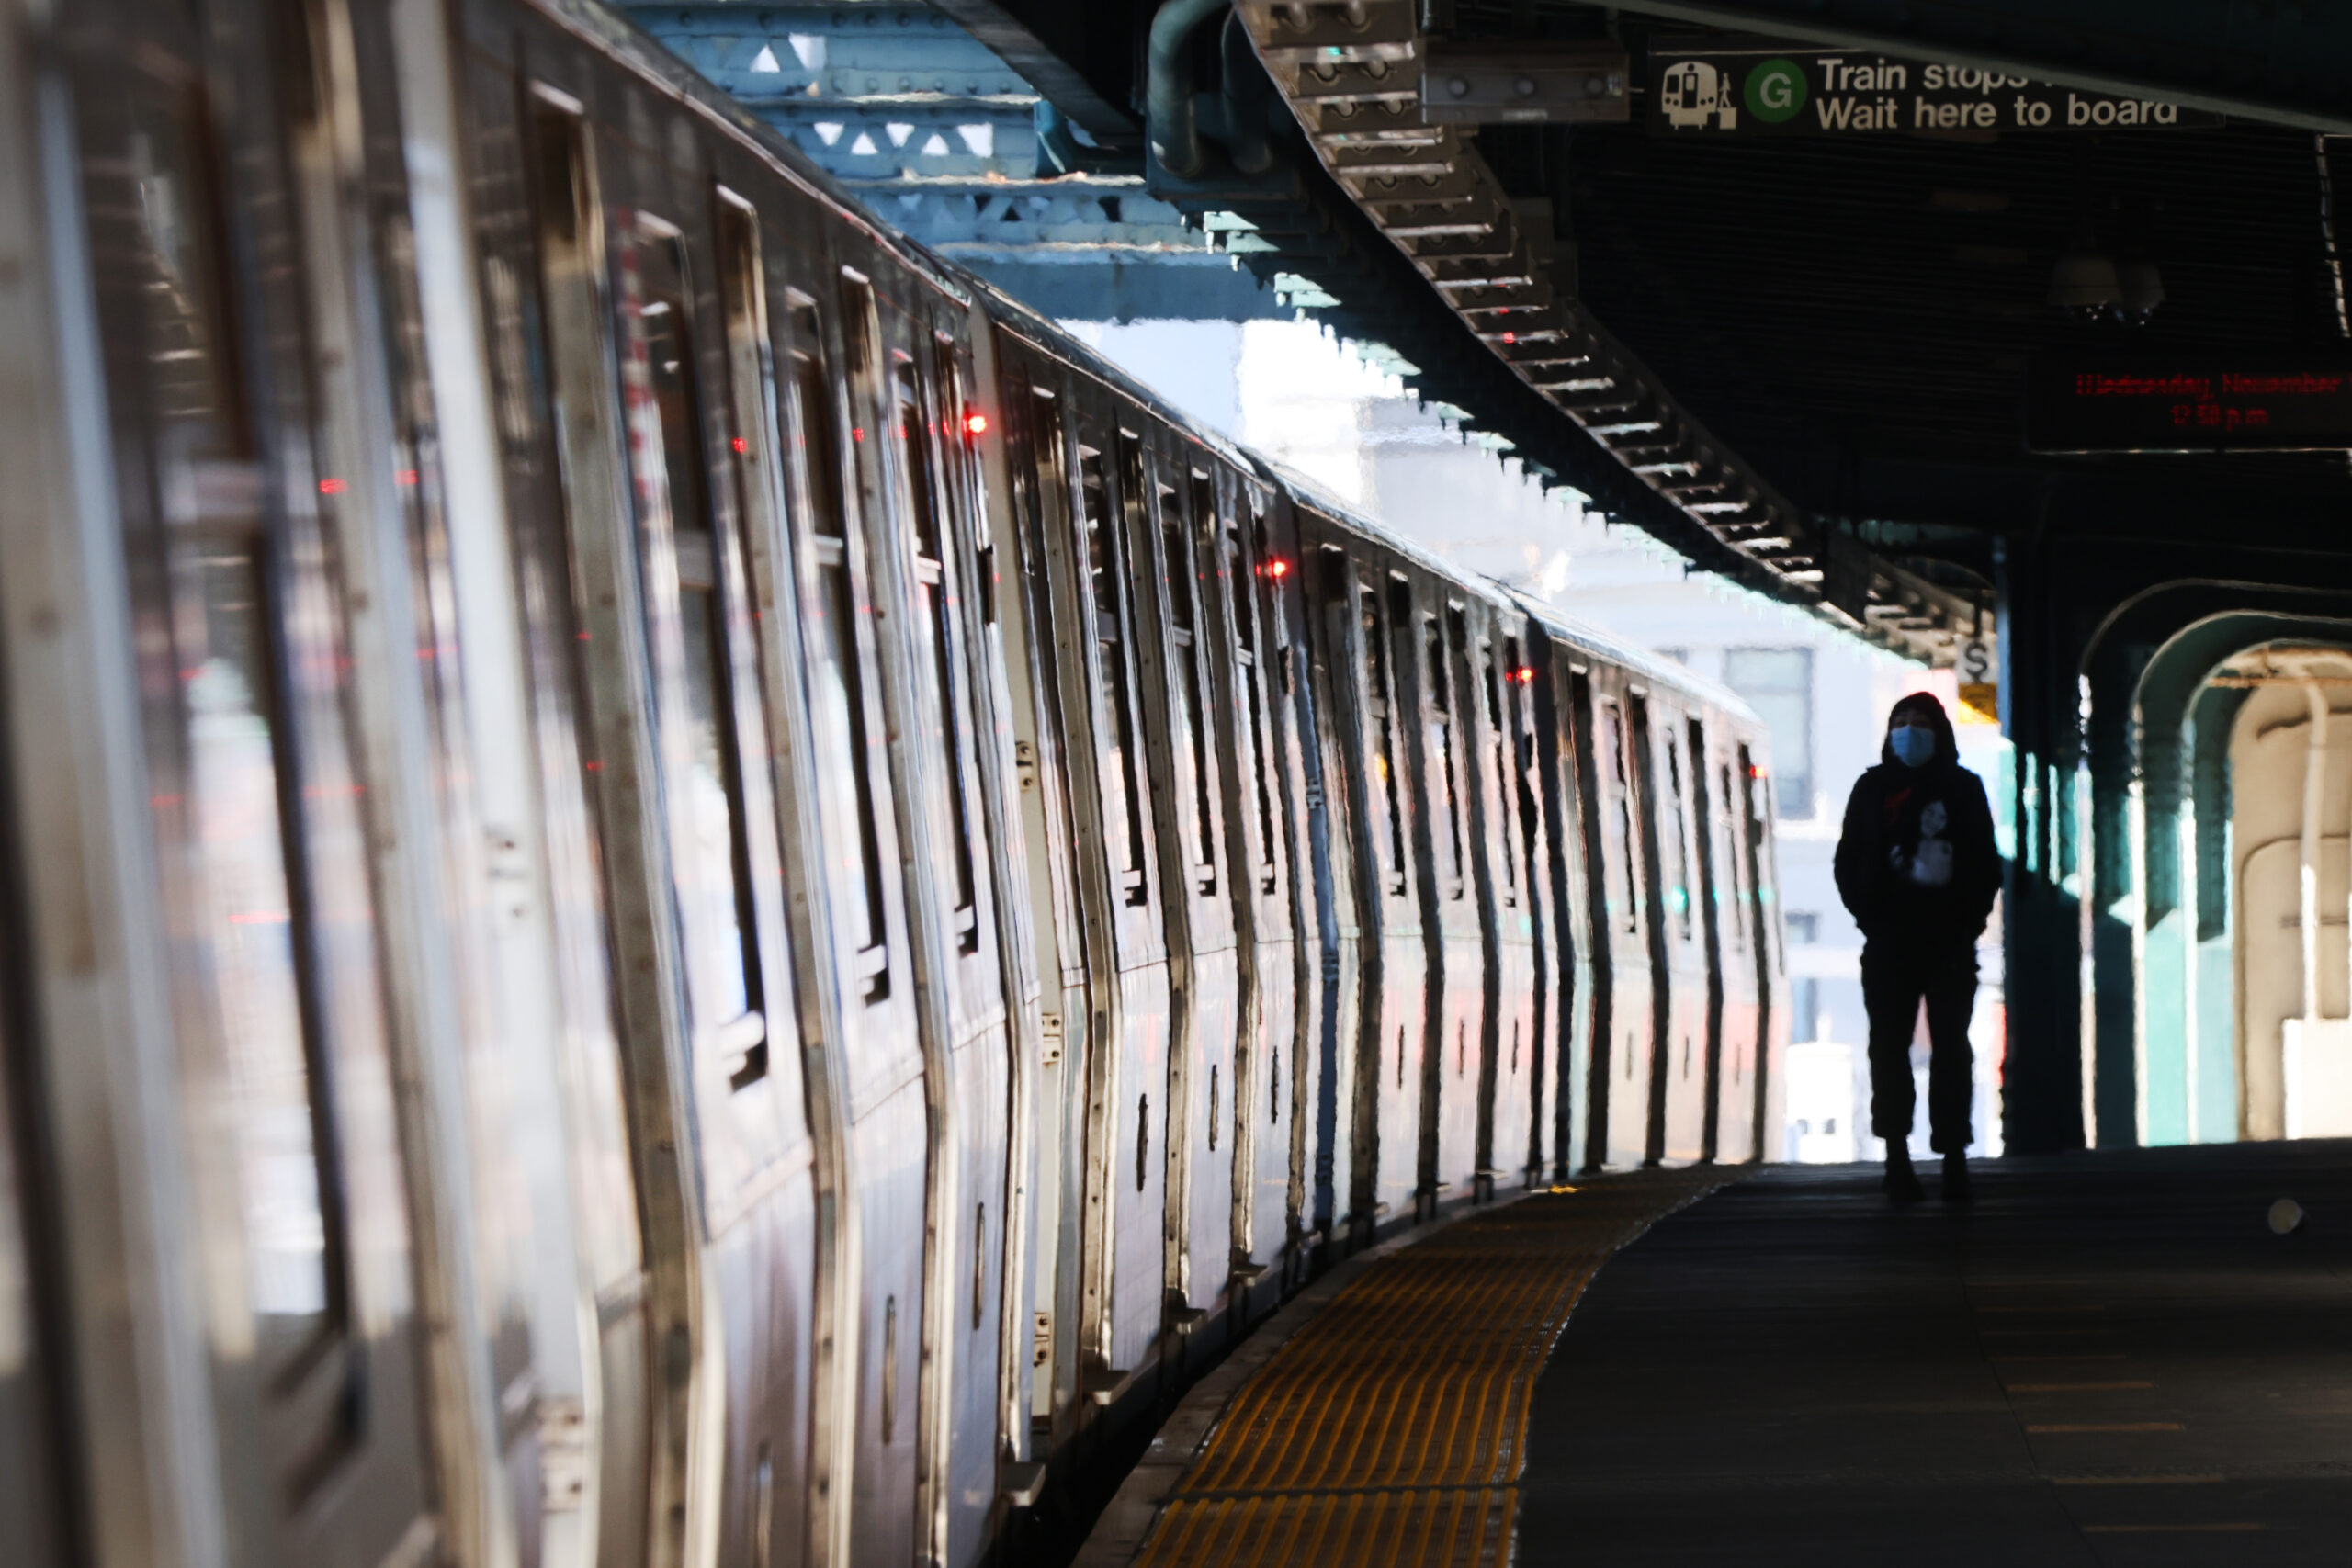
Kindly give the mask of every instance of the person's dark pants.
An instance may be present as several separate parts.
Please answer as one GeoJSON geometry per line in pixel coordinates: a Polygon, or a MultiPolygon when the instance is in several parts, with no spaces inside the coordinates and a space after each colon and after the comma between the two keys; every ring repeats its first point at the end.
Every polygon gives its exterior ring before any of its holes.
{"type": "Polygon", "coordinates": [[[1939,944],[1923,948],[1896,940],[1876,939],[1866,942],[1861,960],[1862,988],[1869,1022],[1869,1056],[1872,1086],[1871,1123],[1873,1134],[1896,1146],[1906,1145],[1914,1121],[1916,1092],[1909,1057],[1922,1000],[1926,1007],[1931,1050],[1928,1092],[1931,1147],[1939,1153],[1959,1155],[1972,1143],[1973,1062],[1968,1029],[1978,979],[1974,947],[1939,944]]]}

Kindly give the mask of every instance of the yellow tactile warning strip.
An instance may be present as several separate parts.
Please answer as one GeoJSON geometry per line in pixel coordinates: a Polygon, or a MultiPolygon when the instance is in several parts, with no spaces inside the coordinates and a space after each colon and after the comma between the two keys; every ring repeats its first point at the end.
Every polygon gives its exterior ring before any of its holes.
{"type": "Polygon", "coordinates": [[[1378,1564],[1387,1568],[1500,1564],[1509,1559],[1532,1391],[1574,1305],[1602,1262],[1659,1218],[1724,1183],[1728,1172],[1703,1168],[1611,1178],[1541,1193],[1460,1223],[1377,1261],[1298,1330],[1236,1394],[1166,1502],[1138,1559],[1142,1568],[1272,1568],[1292,1562],[1378,1564]]]}

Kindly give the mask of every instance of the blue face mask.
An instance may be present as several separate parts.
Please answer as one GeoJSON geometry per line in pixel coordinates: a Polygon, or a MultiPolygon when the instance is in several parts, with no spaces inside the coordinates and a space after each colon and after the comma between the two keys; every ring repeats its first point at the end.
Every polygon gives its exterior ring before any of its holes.
{"type": "Polygon", "coordinates": [[[1890,731],[1889,745],[1895,757],[1907,767],[1919,768],[1932,759],[1936,752],[1936,738],[1930,729],[1916,725],[1905,724],[1894,728],[1890,731]]]}

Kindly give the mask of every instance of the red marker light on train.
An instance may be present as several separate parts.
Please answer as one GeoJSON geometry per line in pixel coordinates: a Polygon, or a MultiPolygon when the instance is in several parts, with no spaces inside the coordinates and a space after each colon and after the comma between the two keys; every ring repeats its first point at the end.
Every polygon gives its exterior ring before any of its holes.
{"type": "Polygon", "coordinates": [[[330,478],[318,480],[318,489],[321,494],[332,496],[343,493],[346,488],[345,482],[340,479],[330,478]]]}
{"type": "Polygon", "coordinates": [[[976,437],[985,434],[990,425],[986,414],[978,412],[974,412],[967,414],[963,422],[966,434],[969,436],[976,437]]]}
{"type": "Polygon", "coordinates": [[[1266,562],[1261,569],[1262,573],[1268,577],[1278,581],[1287,575],[1290,570],[1289,562],[1275,558],[1266,562]]]}
{"type": "Polygon", "coordinates": [[[742,455],[746,453],[748,448],[746,439],[740,436],[731,439],[731,448],[737,455],[742,455]]]}
{"type": "Polygon", "coordinates": [[[1512,678],[1521,685],[1529,685],[1534,682],[1536,673],[1532,668],[1521,666],[1516,669],[1512,673],[1512,678]]]}
{"type": "Polygon", "coordinates": [[[1512,332],[1506,332],[1501,334],[1501,341],[1507,344],[1516,344],[1516,334],[1512,332]]]}

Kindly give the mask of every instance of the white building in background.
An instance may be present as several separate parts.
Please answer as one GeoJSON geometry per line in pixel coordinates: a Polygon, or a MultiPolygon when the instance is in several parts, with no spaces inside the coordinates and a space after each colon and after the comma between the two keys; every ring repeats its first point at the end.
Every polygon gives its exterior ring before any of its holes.
{"type": "MultiPolygon", "coordinates": [[[[1878,761],[1887,710],[1907,691],[1932,690],[1961,720],[1951,673],[1925,671],[1837,631],[1804,612],[1687,570],[1681,558],[1637,530],[1606,524],[1566,488],[1546,492],[1516,464],[1456,432],[1437,409],[1419,406],[1396,378],[1373,367],[1311,321],[1063,323],[1198,420],[1285,465],[1436,553],[1677,660],[1740,693],[1770,727],[1791,992],[1788,1125],[1781,1157],[1820,1163],[1883,1157],[1883,1145],[1870,1134],[1866,1028],[1858,974],[1861,937],[1837,896],[1831,865],[1846,796],[1858,774],[1878,761]]],[[[2002,1015],[1998,920],[1980,946],[1974,1154],[1997,1154],[2002,1015]]],[[[1984,777],[1998,814],[2006,744],[1990,722],[1961,727],[1962,759],[1984,777]]],[[[1911,1146],[1928,1155],[1925,1032],[1912,1052],[1919,1100],[1911,1146]]]]}

